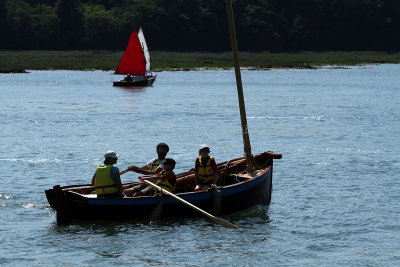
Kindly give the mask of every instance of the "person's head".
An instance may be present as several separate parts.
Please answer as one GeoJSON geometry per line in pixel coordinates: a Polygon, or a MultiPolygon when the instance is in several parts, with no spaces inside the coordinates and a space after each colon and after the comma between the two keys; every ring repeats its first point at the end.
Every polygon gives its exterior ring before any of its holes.
{"type": "Polygon", "coordinates": [[[104,155],[104,163],[105,165],[114,164],[117,162],[119,156],[115,151],[111,150],[107,151],[104,155]]]}
{"type": "Polygon", "coordinates": [[[172,171],[175,167],[176,162],[175,161],[174,159],[170,158],[166,158],[166,160],[165,158],[163,162],[164,166],[164,169],[168,171],[172,171]]]}
{"type": "Polygon", "coordinates": [[[158,158],[163,159],[164,159],[169,151],[169,146],[165,143],[160,143],[156,146],[156,150],[157,152],[158,158]]]}
{"type": "Polygon", "coordinates": [[[210,152],[210,149],[208,145],[204,144],[200,145],[199,151],[199,155],[204,158],[208,156],[210,152]]]}

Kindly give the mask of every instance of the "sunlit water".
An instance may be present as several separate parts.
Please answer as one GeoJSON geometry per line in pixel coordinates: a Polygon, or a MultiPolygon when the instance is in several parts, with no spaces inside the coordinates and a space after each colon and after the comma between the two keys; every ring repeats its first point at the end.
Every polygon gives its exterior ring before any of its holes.
{"type": "MultiPolygon", "coordinates": [[[[122,170],[131,164],[143,164],[155,156],[155,145],[160,142],[168,143],[171,149],[169,155],[177,160],[176,172],[181,172],[193,167],[199,144],[208,143],[218,162],[242,156],[243,149],[234,71],[161,72],[152,88],[128,89],[112,87],[112,81],[118,78],[108,72],[34,71],[28,74],[0,74],[0,168],[1,176],[0,197],[0,266],[120,266],[124,265],[219,266],[295,265],[300,266],[394,266],[400,262],[400,81],[400,65],[377,65],[346,68],[328,68],[313,70],[242,71],[249,130],[253,154],[270,150],[283,154],[283,159],[274,161],[274,191],[269,209],[257,207],[222,218],[242,227],[238,230],[225,229],[205,218],[181,219],[155,221],[84,222],[66,226],[56,226],[55,214],[46,201],[44,190],[54,185],[88,183],[105,150],[114,149],[120,156],[118,167],[122,170]]],[[[136,181],[137,175],[130,173],[122,176],[123,182],[136,181]]]]}

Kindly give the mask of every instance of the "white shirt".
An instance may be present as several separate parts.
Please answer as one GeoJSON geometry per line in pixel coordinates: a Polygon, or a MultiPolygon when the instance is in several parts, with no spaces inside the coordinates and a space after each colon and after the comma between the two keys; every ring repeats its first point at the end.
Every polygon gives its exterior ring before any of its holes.
{"type": "MultiPolygon", "coordinates": [[[[154,158],[148,162],[145,166],[149,167],[150,169],[150,167],[153,163],[154,162],[157,160],[158,160],[158,158],[154,158]]],[[[164,169],[164,164],[162,163],[157,167],[163,169],[164,169]]]]}

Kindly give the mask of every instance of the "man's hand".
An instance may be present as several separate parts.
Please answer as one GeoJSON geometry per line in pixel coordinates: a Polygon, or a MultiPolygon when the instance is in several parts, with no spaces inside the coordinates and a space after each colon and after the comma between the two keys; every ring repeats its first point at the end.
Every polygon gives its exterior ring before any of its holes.
{"type": "Polygon", "coordinates": [[[132,165],[128,167],[128,170],[131,171],[138,172],[139,168],[137,166],[133,165],[132,165]]]}

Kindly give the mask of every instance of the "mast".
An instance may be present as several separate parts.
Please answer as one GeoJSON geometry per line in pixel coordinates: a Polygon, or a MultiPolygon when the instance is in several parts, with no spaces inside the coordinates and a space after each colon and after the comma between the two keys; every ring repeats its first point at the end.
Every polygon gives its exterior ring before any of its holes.
{"type": "Polygon", "coordinates": [[[232,49],[236,80],[238,95],[240,111],[242,131],[245,155],[247,163],[247,171],[250,172],[254,171],[253,162],[253,158],[251,152],[250,140],[249,137],[247,123],[245,107],[242,83],[238,57],[238,50],[236,36],[234,21],[233,14],[232,4],[232,0],[226,0],[227,14],[228,16],[230,32],[232,49]]]}

